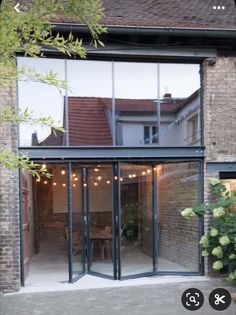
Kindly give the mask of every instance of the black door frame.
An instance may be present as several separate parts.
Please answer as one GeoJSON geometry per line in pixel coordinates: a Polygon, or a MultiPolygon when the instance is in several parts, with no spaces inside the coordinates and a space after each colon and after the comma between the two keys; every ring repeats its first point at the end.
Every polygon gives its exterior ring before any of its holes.
{"type": "MultiPolygon", "coordinates": [[[[89,187],[87,179],[88,175],[88,168],[81,166],[83,175],[82,180],[82,213],[83,221],[82,219],[83,251],[83,271],[77,276],[73,278],[73,265],[72,258],[73,260],[72,243],[72,222],[71,191],[71,182],[70,180],[72,172],[71,163],[69,163],[68,170],[68,207],[69,245],[68,249],[69,271],[69,282],[72,283],[80,279],[83,275],[87,274],[115,280],[122,280],[154,275],[156,274],[156,259],[157,261],[156,252],[157,254],[156,245],[156,225],[157,215],[155,205],[155,188],[152,189],[152,239],[152,257],[153,271],[134,274],[130,275],[122,276],[121,267],[121,239],[120,235],[121,227],[121,207],[120,202],[121,198],[120,193],[120,162],[106,163],[103,164],[110,164],[112,168],[112,185],[113,189],[112,206],[112,231],[113,235],[112,244],[113,275],[112,276],[91,270],[90,252],[91,252],[89,237],[90,229],[89,197],[89,187]]],[[[152,168],[152,182],[154,179],[154,163],[149,163],[152,168]]],[[[132,162],[136,164],[144,164],[140,162],[132,162]]]]}
{"type": "Polygon", "coordinates": [[[81,219],[80,217],[81,226],[82,234],[81,232],[82,240],[82,252],[81,257],[82,269],[80,273],[78,275],[74,276],[73,267],[73,245],[72,232],[73,228],[72,195],[72,186],[71,177],[73,172],[72,171],[72,163],[70,162],[67,167],[68,173],[67,181],[68,183],[68,218],[67,216],[68,222],[67,221],[68,227],[68,259],[69,279],[69,283],[74,283],[86,274],[86,243],[84,242],[85,236],[85,230],[87,222],[86,221],[85,208],[86,210],[85,204],[86,200],[85,199],[84,182],[86,179],[83,168],[79,170],[81,177],[81,219]]]}
{"type": "Polygon", "coordinates": [[[121,227],[121,207],[120,200],[121,202],[120,182],[119,177],[120,179],[120,164],[123,163],[140,165],[145,164],[151,165],[149,166],[152,167],[152,182],[154,182],[154,163],[149,162],[133,161],[122,162],[124,161],[117,163],[118,171],[118,178],[117,182],[118,196],[116,203],[118,206],[118,210],[117,214],[118,218],[118,235],[117,233],[118,241],[118,250],[117,248],[118,256],[118,279],[121,280],[132,279],[142,277],[155,275],[156,273],[156,263],[157,259],[156,254],[157,250],[156,249],[157,244],[156,239],[157,239],[156,234],[157,230],[156,225],[157,227],[157,208],[155,208],[155,204],[157,204],[153,201],[156,199],[155,189],[152,185],[152,193],[151,191],[152,197],[152,259],[153,271],[147,272],[143,272],[135,274],[127,275],[123,276],[122,274],[121,259],[121,239],[120,235],[121,227]]]}

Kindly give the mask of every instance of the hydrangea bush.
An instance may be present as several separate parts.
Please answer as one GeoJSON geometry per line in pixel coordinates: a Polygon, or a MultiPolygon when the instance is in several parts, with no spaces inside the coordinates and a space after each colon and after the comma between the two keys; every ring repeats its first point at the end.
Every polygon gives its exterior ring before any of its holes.
{"type": "Polygon", "coordinates": [[[189,219],[196,216],[203,216],[206,214],[212,214],[212,219],[207,233],[201,237],[200,243],[202,251],[202,256],[209,256],[213,257],[213,269],[220,270],[225,266],[229,265],[229,271],[228,280],[236,280],[236,211],[233,211],[232,204],[236,201],[236,197],[231,197],[229,192],[226,188],[218,179],[212,178],[210,182],[213,192],[216,197],[215,203],[209,203],[199,204],[191,208],[187,208],[182,211],[181,214],[184,218],[189,219]]]}

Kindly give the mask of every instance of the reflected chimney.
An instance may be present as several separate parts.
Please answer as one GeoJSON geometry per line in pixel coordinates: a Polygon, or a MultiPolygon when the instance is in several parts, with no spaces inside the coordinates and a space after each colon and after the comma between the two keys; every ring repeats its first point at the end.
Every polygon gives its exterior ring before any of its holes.
{"type": "Polygon", "coordinates": [[[171,100],[172,98],[172,94],[170,93],[165,93],[163,97],[164,100],[171,100]]]}

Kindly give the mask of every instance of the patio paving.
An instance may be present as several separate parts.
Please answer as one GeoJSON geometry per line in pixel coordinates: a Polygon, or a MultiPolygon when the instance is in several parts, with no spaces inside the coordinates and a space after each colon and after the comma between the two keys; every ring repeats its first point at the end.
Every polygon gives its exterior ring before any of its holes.
{"type": "MultiPolygon", "coordinates": [[[[142,281],[133,286],[131,282],[122,281],[123,285],[119,286],[119,282],[112,281],[118,284],[116,287],[111,287],[84,289],[82,288],[73,290],[48,292],[26,293],[8,294],[0,296],[0,314],[9,315],[21,315],[26,314],[39,315],[43,314],[52,315],[72,315],[76,314],[83,315],[122,315],[126,314],[131,315],[180,315],[191,314],[191,312],[184,309],[181,303],[181,296],[184,291],[189,288],[198,288],[203,292],[205,301],[201,309],[195,312],[195,314],[202,315],[214,315],[218,313],[210,307],[208,300],[209,294],[213,289],[221,287],[225,288],[232,293],[236,291],[236,287],[220,279],[212,278],[211,279],[203,277],[190,278],[186,282],[184,277],[172,278],[162,278],[162,281],[145,285],[142,281]]],[[[221,312],[221,314],[228,315],[236,315],[236,304],[232,303],[230,307],[226,310],[221,312]]]]}

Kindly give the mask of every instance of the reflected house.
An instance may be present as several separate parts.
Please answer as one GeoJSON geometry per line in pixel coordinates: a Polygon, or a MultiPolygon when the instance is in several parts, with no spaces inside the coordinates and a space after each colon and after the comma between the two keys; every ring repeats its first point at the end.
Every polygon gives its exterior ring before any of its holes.
{"type": "MultiPolygon", "coordinates": [[[[147,145],[200,145],[200,102],[199,89],[192,94],[186,98],[172,98],[171,93],[166,93],[160,101],[160,128],[161,132],[159,138],[158,131],[158,101],[147,99],[115,99],[116,139],[116,145],[132,146],[147,145]]],[[[69,144],[72,146],[105,145],[109,146],[113,145],[112,138],[112,98],[86,97],[68,97],[68,128],[69,144]]],[[[51,129],[51,134],[38,145],[60,146],[65,144],[65,133],[52,131],[51,129]]],[[[37,146],[37,134],[32,134],[33,144],[37,146]]]]}

